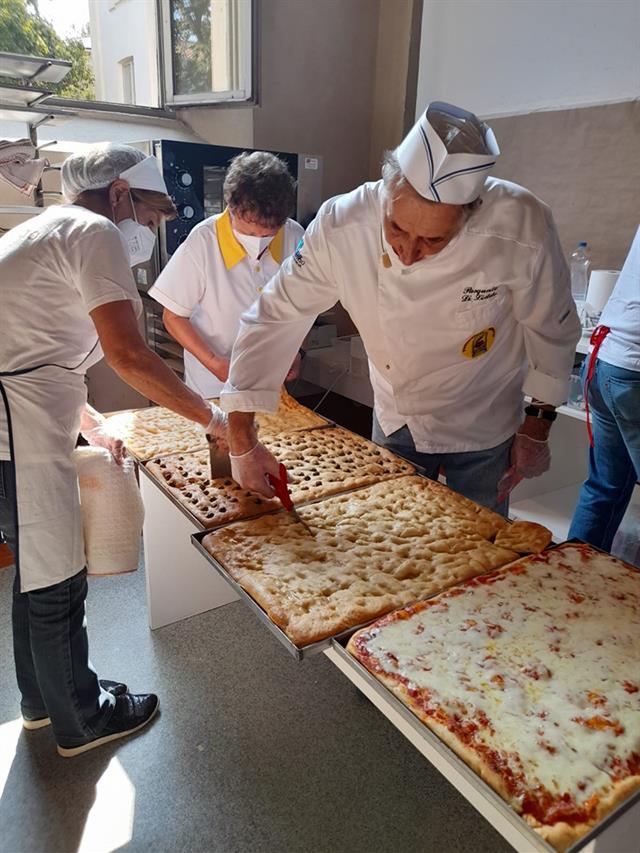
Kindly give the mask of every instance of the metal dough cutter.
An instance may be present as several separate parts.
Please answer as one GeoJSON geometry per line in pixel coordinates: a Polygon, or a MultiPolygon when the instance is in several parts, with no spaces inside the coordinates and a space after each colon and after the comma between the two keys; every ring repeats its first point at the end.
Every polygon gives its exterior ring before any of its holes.
{"type": "Polygon", "coordinates": [[[218,440],[215,436],[207,434],[206,436],[209,448],[209,454],[211,479],[223,478],[231,476],[231,464],[228,450],[222,450],[218,444],[218,440]]]}

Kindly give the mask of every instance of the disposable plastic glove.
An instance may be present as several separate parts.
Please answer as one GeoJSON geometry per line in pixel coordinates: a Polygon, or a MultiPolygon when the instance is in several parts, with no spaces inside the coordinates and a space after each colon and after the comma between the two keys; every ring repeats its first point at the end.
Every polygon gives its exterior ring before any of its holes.
{"type": "Polygon", "coordinates": [[[540,476],[549,469],[551,461],[550,449],[547,441],[534,439],[523,433],[516,433],[511,451],[511,466],[502,477],[498,484],[498,499],[501,503],[522,479],[540,476]]]}
{"type": "Polygon", "coordinates": [[[125,446],[122,440],[111,434],[103,422],[97,426],[83,431],[80,433],[90,445],[102,447],[108,450],[112,455],[115,462],[120,465],[123,461],[126,454],[125,446]]]}
{"type": "Polygon", "coordinates": [[[230,454],[232,477],[241,487],[258,493],[268,498],[274,497],[275,492],[268,482],[266,474],[272,474],[277,480],[279,476],[279,464],[275,458],[263,444],[258,442],[251,450],[241,455],[234,455],[230,454]]]}
{"type": "Polygon", "coordinates": [[[219,449],[224,452],[228,450],[227,429],[228,431],[228,415],[214,403],[210,403],[211,411],[211,419],[205,430],[206,434],[211,435],[216,438],[219,449]]]}
{"type": "Polygon", "coordinates": [[[511,452],[511,460],[517,471],[524,478],[531,478],[539,476],[549,470],[551,459],[549,444],[547,440],[537,440],[523,433],[517,433],[515,437],[511,452]]]}

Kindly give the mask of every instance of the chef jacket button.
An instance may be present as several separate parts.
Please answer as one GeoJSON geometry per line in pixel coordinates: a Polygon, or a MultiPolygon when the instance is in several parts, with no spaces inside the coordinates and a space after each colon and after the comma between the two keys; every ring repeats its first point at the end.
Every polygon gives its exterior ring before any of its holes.
{"type": "Polygon", "coordinates": [[[260,264],[256,264],[255,269],[256,272],[260,271],[260,264]]]}
{"type": "Polygon", "coordinates": [[[264,288],[262,286],[258,286],[257,288],[257,292],[260,293],[262,293],[264,288]]]}
{"type": "Polygon", "coordinates": [[[385,366],[387,370],[390,370],[391,369],[391,365],[390,364],[386,364],[385,366]]]}

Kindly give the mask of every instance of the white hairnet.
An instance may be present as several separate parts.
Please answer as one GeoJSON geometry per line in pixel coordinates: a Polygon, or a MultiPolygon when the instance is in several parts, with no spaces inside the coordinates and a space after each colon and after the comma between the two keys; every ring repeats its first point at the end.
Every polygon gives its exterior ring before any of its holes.
{"type": "Polygon", "coordinates": [[[83,153],[72,154],[62,164],[61,175],[63,194],[68,201],[74,202],[83,191],[106,188],[126,170],[145,159],[146,155],[140,150],[124,144],[105,143],[93,146],[83,153]]]}

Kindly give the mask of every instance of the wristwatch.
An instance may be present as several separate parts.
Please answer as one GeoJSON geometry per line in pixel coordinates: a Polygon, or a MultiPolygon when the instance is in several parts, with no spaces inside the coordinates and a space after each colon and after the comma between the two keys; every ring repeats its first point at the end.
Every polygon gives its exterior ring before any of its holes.
{"type": "Polygon", "coordinates": [[[528,405],[525,409],[525,415],[552,422],[556,420],[557,416],[557,411],[550,411],[542,409],[534,405],[528,405]]]}

